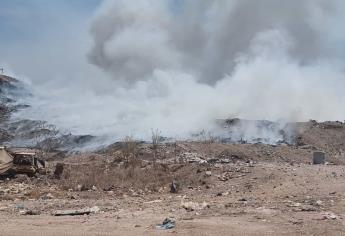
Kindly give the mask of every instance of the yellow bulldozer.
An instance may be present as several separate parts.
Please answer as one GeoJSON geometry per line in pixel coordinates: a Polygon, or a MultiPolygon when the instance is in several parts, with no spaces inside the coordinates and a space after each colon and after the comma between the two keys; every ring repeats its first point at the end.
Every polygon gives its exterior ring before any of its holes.
{"type": "Polygon", "coordinates": [[[27,149],[20,149],[22,148],[14,149],[7,149],[4,147],[0,147],[0,175],[8,175],[23,174],[27,174],[28,176],[32,176],[39,172],[41,173],[45,171],[46,167],[46,161],[42,160],[37,157],[36,151],[27,149]]]}

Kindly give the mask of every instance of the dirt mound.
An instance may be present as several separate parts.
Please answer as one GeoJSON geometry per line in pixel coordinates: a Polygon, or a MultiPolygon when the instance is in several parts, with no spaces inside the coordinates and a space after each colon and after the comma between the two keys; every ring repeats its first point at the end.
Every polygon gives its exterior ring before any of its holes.
{"type": "Polygon", "coordinates": [[[345,123],[337,121],[331,122],[332,121],[323,122],[319,123],[315,121],[309,121],[311,122],[301,123],[297,124],[296,145],[300,148],[318,150],[326,152],[329,157],[331,161],[339,163],[344,163],[345,157],[345,123]]]}

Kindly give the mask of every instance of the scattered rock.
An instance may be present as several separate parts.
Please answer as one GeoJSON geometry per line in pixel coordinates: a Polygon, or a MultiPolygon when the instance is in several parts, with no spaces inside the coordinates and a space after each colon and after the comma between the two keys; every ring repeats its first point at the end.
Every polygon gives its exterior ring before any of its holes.
{"type": "Polygon", "coordinates": [[[212,176],[212,172],[210,171],[206,171],[205,174],[205,176],[209,177],[212,176]]]}
{"type": "Polygon", "coordinates": [[[95,191],[97,191],[98,190],[96,186],[92,186],[92,190],[95,191]]]}
{"type": "Polygon", "coordinates": [[[225,196],[229,195],[229,192],[221,192],[216,194],[218,195],[216,196],[225,196]]]}
{"type": "Polygon", "coordinates": [[[230,173],[228,172],[223,173],[222,175],[218,176],[218,179],[221,181],[225,181],[223,182],[230,180],[228,179],[232,179],[232,177],[230,173]]]}
{"type": "Polygon", "coordinates": [[[317,211],[317,208],[314,207],[309,205],[305,205],[301,207],[300,210],[300,211],[309,212],[313,211],[317,211]]]}
{"type": "Polygon", "coordinates": [[[85,191],[90,190],[84,185],[78,184],[77,187],[77,191],[85,191]]]}
{"type": "Polygon", "coordinates": [[[191,202],[192,201],[188,202],[182,202],[181,206],[186,210],[190,212],[191,211],[202,210],[209,207],[209,204],[204,201],[202,204],[200,204],[196,202],[191,202]]]}
{"type": "Polygon", "coordinates": [[[303,220],[301,219],[296,219],[298,220],[293,219],[291,220],[289,220],[289,222],[295,225],[299,225],[303,224],[303,220]]]}
{"type": "Polygon", "coordinates": [[[207,160],[202,159],[205,158],[201,156],[197,153],[191,152],[183,152],[185,153],[180,154],[179,158],[177,159],[179,159],[183,162],[196,163],[202,164],[207,163],[207,160]]]}
{"type": "Polygon", "coordinates": [[[67,194],[67,196],[68,198],[74,200],[78,198],[74,195],[72,194],[67,194]]]}
{"type": "Polygon", "coordinates": [[[46,199],[54,199],[54,196],[50,193],[47,194],[43,197],[41,198],[46,199]]]}
{"type": "Polygon", "coordinates": [[[329,213],[327,216],[328,219],[332,219],[333,220],[338,219],[338,216],[332,213],[329,213]]]}
{"type": "Polygon", "coordinates": [[[317,200],[319,201],[316,201],[316,205],[319,206],[323,205],[323,202],[321,200],[317,200]]]}
{"type": "Polygon", "coordinates": [[[318,218],[315,219],[317,220],[335,220],[341,218],[335,214],[331,212],[324,212],[326,213],[322,214],[322,216],[318,218]]]}
{"type": "Polygon", "coordinates": [[[72,215],[70,216],[79,215],[87,215],[93,213],[98,213],[100,210],[101,209],[97,206],[93,206],[95,207],[88,208],[77,210],[58,210],[53,213],[54,216],[61,216],[72,215]]]}

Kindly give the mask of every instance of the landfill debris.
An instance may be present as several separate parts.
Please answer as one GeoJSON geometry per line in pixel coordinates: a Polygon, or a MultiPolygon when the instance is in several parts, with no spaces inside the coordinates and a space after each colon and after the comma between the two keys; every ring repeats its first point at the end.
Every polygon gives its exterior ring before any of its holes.
{"type": "Polygon", "coordinates": [[[229,192],[220,192],[215,195],[217,196],[225,196],[229,195],[229,192]]]}
{"type": "Polygon", "coordinates": [[[57,163],[55,167],[54,176],[56,179],[61,179],[61,177],[63,173],[64,169],[64,167],[63,163],[57,163]]]}
{"type": "Polygon", "coordinates": [[[186,152],[182,153],[179,157],[179,159],[180,159],[185,163],[196,163],[203,164],[207,163],[207,159],[206,161],[202,155],[201,157],[198,153],[190,152],[186,152]]]}
{"type": "Polygon", "coordinates": [[[20,210],[24,209],[25,209],[25,208],[24,204],[18,203],[20,204],[16,204],[15,207],[17,209],[22,209],[20,210]]]}
{"type": "Polygon", "coordinates": [[[324,219],[335,220],[339,218],[340,217],[331,212],[326,212],[323,216],[324,219]]]}
{"type": "Polygon", "coordinates": [[[22,215],[40,215],[40,212],[38,211],[26,209],[22,210],[21,210],[18,212],[22,215]]]}
{"type": "Polygon", "coordinates": [[[97,213],[101,210],[100,209],[98,206],[94,206],[94,207],[82,209],[76,210],[58,210],[53,213],[54,216],[64,216],[69,215],[73,216],[78,215],[87,215],[93,213],[97,213]]]}
{"type": "Polygon", "coordinates": [[[318,215],[316,215],[318,216],[312,219],[314,220],[334,220],[341,219],[343,218],[331,212],[324,212],[318,215]]]}
{"type": "Polygon", "coordinates": [[[97,191],[98,190],[96,186],[92,186],[92,188],[90,188],[94,191],[97,191]]]}
{"type": "Polygon", "coordinates": [[[167,218],[162,222],[164,223],[156,225],[156,229],[163,230],[168,230],[174,228],[175,228],[176,224],[175,221],[169,218],[167,218]]]}
{"type": "Polygon", "coordinates": [[[180,186],[177,180],[174,179],[171,184],[170,187],[170,192],[173,193],[178,193],[180,186]]]}
{"type": "Polygon", "coordinates": [[[54,199],[54,198],[53,194],[49,193],[47,194],[41,198],[46,200],[50,199],[54,199]]]}

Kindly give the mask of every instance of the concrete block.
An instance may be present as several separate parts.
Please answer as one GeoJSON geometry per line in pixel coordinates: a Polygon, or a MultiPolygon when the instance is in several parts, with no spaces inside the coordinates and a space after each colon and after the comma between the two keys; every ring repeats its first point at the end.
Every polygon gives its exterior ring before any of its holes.
{"type": "Polygon", "coordinates": [[[321,164],[325,164],[325,153],[323,152],[317,151],[313,153],[313,163],[314,165],[321,164]]]}

